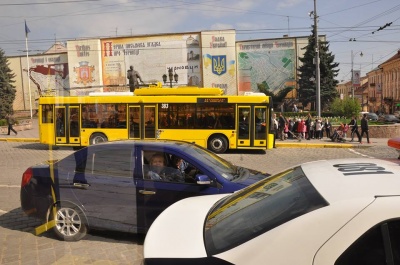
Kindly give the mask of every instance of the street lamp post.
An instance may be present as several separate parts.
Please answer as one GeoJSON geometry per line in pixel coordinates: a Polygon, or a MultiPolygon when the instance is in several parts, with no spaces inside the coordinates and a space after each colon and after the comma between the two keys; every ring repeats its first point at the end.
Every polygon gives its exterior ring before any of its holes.
{"type": "Polygon", "coordinates": [[[321,118],[321,107],[320,86],[320,67],[319,62],[320,64],[319,51],[319,46],[318,31],[317,22],[318,24],[318,19],[316,5],[316,0],[314,0],[314,10],[309,13],[310,17],[313,16],[314,20],[314,29],[315,53],[315,57],[314,61],[315,65],[315,74],[316,94],[316,105],[315,107],[317,112],[317,116],[321,118]]]}
{"type": "Polygon", "coordinates": [[[361,51],[354,53],[352,49],[351,52],[351,84],[352,98],[354,101],[354,68],[353,70],[354,66],[354,57],[359,53],[360,53],[360,57],[364,56],[363,55],[362,51],[361,51]]]}
{"type": "MultiPolygon", "coordinates": [[[[173,72],[172,68],[169,68],[168,71],[168,77],[171,89],[173,87],[172,85],[173,81],[178,82],[178,75],[177,73],[173,74],[173,72]]],[[[162,77],[164,83],[167,83],[167,76],[165,73],[162,77]]]]}

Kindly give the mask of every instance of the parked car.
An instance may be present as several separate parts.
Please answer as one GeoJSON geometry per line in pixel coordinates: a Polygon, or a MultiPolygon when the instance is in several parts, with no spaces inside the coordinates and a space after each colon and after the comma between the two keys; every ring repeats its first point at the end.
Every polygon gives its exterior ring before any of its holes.
{"type": "Polygon", "coordinates": [[[160,141],[118,141],[94,145],[81,149],[61,160],[42,164],[30,167],[23,173],[21,187],[21,207],[28,215],[37,217],[46,222],[54,219],[51,215],[54,206],[56,210],[54,232],[61,239],[68,241],[75,241],[81,239],[87,232],[88,228],[138,233],[145,233],[158,215],[166,208],[180,199],[197,195],[232,193],[270,175],[234,165],[215,154],[205,149],[190,143],[175,141],[160,141]],[[149,164],[154,154],[161,155],[165,163],[159,168],[149,164]],[[154,180],[151,172],[161,168],[165,174],[158,173],[159,180],[154,180]],[[176,168],[177,161],[185,163],[185,168],[176,168]]]}
{"type": "Polygon", "coordinates": [[[380,116],[378,120],[378,121],[388,123],[396,123],[400,122],[400,119],[396,117],[392,114],[385,114],[381,116],[380,116]]]}
{"type": "Polygon", "coordinates": [[[398,264],[400,255],[399,241],[400,233],[400,169],[398,160],[390,161],[364,158],[317,161],[303,164],[274,175],[231,195],[214,195],[188,198],[180,201],[169,207],[155,220],[146,236],[144,244],[144,265],[183,264],[236,264],[257,265],[261,264],[300,265],[385,264],[389,260],[396,260],[391,264],[398,264]]]}
{"type": "Polygon", "coordinates": [[[390,138],[387,143],[389,147],[395,148],[399,154],[398,159],[400,159],[400,137],[393,137],[395,138],[390,138]]]}
{"type": "Polygon", "coordinates": [[[367,119],[370,121],[378,121],[378,115],[376,113],[370,112],[368,113],[367,114],[367,119]]]}

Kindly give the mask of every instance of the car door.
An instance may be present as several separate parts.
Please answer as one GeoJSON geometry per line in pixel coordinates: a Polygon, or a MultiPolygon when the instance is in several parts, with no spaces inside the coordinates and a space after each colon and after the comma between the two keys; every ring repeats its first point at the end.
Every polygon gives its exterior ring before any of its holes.
{"type": "Polygon", "coordinates": [[[400,197],[392,196],[387,197],[378,197],[358,214],[348,222],[338,231],[317,251],[313,264],[318,265],[333,264],[337,265],[352,264],[372,264],[376,265],[385,264],[400,264],[400,253],[398,249],[400,229],[399,221],[400,217],[399,207],[400,203],[400,197]],[[386,260],[394,260],[394,263],[386,263],[386,260]],[[391,242],[387,238],[394,238],[391,242]],[[384,227],[389,224],[389,228],[384,227]]]}
{"type": "Polygon", "coordinates": [[[145,232],[150,226],[158,215],[166,208],[179,200],[184,198],[206,194],[217,194],[220,190],[216,183],[209,185],[201,185],[190,181],[182,182],[159,181],[148,179],[146,177],[146,171],[145,169],[149,161],[146,157],[146,153],[161,153],[169,157],[173,155],[179,156],[192,166],[195,175],[196,174],[209,175],[210,178],[214,178],[203,166],[198,164],[194,158],[186,155],[182,152],[179,152],[175,150],[170,150],[163,148],[150,148],[142,147],[141,149],[137,148],[136,153],[141,155],[137,158],[141,160],[135,163],[143,163],[141,170],[135,171],[135,177],[137,201],[138,228],[145,232]]]}
{"type": "Polygon", "coordinates": [[[129,144],[119,145],[107,144],[105,145],[96,145],[85,148],[75,153],[75,160],[80,162],[76,164],[75,173],[71,172],[68,177],[74,196],[82,206],[88,218],[89,226],[124,231],[132,231],[136,225],[136,191],[133,180],[134,160],[134,148],[129,144]]]}

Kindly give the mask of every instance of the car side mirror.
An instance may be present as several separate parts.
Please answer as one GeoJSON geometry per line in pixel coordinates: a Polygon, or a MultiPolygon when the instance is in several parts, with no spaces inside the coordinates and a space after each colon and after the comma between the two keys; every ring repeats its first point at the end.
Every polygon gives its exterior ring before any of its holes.
{"type": "Polygon", "coordinates": [[[195,178],[196,183],[200,185],[210,185],[212,182],[210,178],[206,175],[196,175],[195,178]]]}

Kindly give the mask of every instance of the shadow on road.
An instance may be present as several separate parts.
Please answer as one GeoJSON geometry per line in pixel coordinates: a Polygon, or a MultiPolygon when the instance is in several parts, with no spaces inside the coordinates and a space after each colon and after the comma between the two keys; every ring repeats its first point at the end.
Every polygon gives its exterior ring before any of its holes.
{"type": "MultiPolygon", "coordinates": [[[[41,225],[42,221],[38,219],[31,217],[26,216],[21,208],[16,208],[0,216],[0,226],[6,229],[14,230],[28,233],[35,234],[35,228],[41,225]]],[[[118,242],[133,243],[139,245],[143,245],[144,241],[145,235],[139,234],[124,233],[111,231],[105,231],[91,230],[82,240],[90,241],[113,242],[118,242]]],[[[38,236],[59,240],[55,236],[51,230],[48,231],[38,236]]]]}
{"type": "Polygon", "coordinates": [[[56,150],[72,150],[71,146],[70,148],[66,147],[61,148],[57,146],[52,146],[50,149],[50,146],[45,144],[35,143],[19,143],[19,145],[18,145],[13,148],[21,149],[25,149],[42,150],[51,150],[49,149],[56,150]]]}

